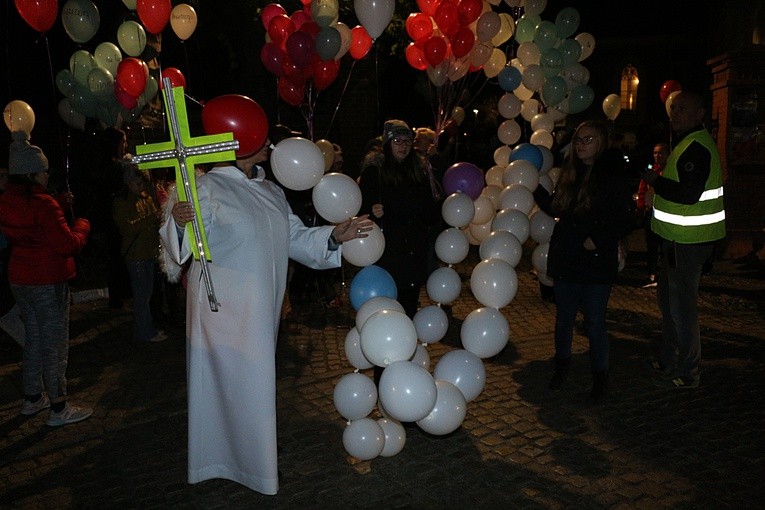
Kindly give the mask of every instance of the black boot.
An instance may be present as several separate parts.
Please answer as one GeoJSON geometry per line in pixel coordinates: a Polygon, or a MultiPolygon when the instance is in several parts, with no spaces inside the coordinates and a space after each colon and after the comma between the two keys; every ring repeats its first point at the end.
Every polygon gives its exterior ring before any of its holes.
{"type": "Polygon", "coordinates": [[[569,372],[571,361],[571,357],[562,359],[555,358],[555,370],[552,378],[549,384],[549,389],[554,390],[559,390],[565,382],[569,372]]]}
{"type": "Polygon", "coordinates": [[[608,374],[607,370],[602,372],[593,372],[593,384],[592,389],[590,395],[590,399],[593,403],[597,403],[603,401],[607,394],[608,378],[608,374]]]}

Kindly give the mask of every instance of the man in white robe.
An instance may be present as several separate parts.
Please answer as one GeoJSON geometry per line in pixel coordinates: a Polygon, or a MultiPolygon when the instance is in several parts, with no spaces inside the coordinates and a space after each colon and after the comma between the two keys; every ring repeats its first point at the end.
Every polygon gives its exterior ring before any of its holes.
{"type": "MultiPolygon", "coordinates": [[[[188,482],[194,483],[213,478],[231,479],[261,493],[271,495],[278,492],[275,354],[280,312],[287,279],[288,257],[310,267],[320,269],[338,267],[341,262],[340,243],[363,236],[373,227],[365,215],[336,225],[308,228],[291,211],[280,187],[264,178],[264,170],[255,164],[268,158],[268,140],[263,149],[248,158],[238,159],[235,166],[219,166],[197,179],[198,200],[212,261],[208,268],[220,306],[217,312],[211,312],[199,261],[193,261],[188,272],[186,319],[188,407],[188,482]]],[[[190,257],[193,238],[188,239],[183,225],[193,217],[193,206],[188,201],[172,205],[172,213],[161,226],[160,232],[166,257],[179,267],[190,257]]]]}

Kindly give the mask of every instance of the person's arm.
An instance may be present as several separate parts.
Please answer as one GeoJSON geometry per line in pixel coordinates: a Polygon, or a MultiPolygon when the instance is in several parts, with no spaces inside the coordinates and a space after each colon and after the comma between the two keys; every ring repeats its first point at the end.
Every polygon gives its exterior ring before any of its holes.
{"type": "Polygon", "coordinates": [[[63,256],[72,256],[78,254],[86,244],[90,229],[90,224],[88,220],[83,218],[78,218],[71,227],[68,225],[63,211],[53,197],[45,197],[40,203],[36,213],[48,242],[55,252],[63,256]]]}
{"type": "Polygon", "coordinates": [[[701,144],[693,141],[677,160],[678,176],[678,182],[653,173],[653,184],[655,193],[667,200],[681,204],[691,205],[697,203],[704,190],[711,168],[711,153],[701,144]]]}

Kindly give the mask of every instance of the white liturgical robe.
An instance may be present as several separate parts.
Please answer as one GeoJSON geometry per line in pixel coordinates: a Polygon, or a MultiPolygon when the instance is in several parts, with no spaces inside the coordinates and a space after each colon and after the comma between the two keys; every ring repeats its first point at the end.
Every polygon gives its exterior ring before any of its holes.
{"type": "MultiPolygon", "coordinates": [[[[281,189],[274,183],[263,179],[263,170],[255,166],[259,177],[249,180],[236,166],[214,168],[197,179],[198,198],[212,262],[207,265],[220,306],[217,312],[211,312],[199,261],[193,261],[188,272],[186,317],[188,405],[188,482],[194,483],[213,478],[231,479],[261,493],[272,495],[278,492],[275,353],[281,305],[287,281],[288,257],[317,270],[340,266],[340,250],[330,251],[327,245],[333,226],[308,228],[292,213],[281,189]]],[[[177,228],[169,214],[160,231],[164,249],[171,260],[179,266],[191,256],[190,245],[195,241],[177,228]]]]}

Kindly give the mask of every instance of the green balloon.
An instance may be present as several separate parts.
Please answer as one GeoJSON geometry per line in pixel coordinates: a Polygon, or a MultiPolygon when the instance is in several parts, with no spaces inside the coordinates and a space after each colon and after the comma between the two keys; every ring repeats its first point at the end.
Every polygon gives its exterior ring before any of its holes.
{"type": "MultiPolygon", "coordinates": [[[[119,63],[122,59],[122,54],[119,48],[114,44],[110,42],[101,42],[96,48],[94,55],[95,60],[98,66],[107,70],[114,76],[116,76],[117,70],[119,63]]],[[[577,47],[579,46],[577,42],[577,47]]]]}
{"type": "Polygon", "coordinates": [[[322,60],[331,60],[339,52],[341,45],[341,36],[338,30],[333,27],[325,27],[320,30],[316,36],[315,47],[318,54],[322,60]]]}
{"type": "Polygon", "coordinates": [[[538,24],[534,32],[533,41],[542,52],[555,46],[558,40],[555,25],[549,21],[543,21],[538,24]]]}
{"type": "Polygon", "coordinates": [[[114,84],[114,76],[107,70],[100,67],[96,67],[89,72],[88,79],[88,88],[96,97],[100,98],[109,96],[113,94],[114,84]]]}
{"type": "Polygon", "coordinates": [[[568,38],[570,39],[563,39],[557,48],[561,54],[563,59],[563,67],[565,67],[578,62],[581,52],[581,45],[576,40],[568,38]]]}
{"type": "Polygon", "coordinates": [[[583,111],[590,106],[594,98],[594,91],[589,85],[578,85],[571,90],[569,94],[569,113],[575,114],[583,111]]]}
{"type": "Polygon", "coordinates": [[[56,78],[56,85],[58,90],[65,96],[69,96],[73,90],[75,85],[75,80],[70,70],[64,69],[57,73],[56,78]]]}
{"type": "Polygon", "coordinates": [[[146,45],[147,38],[144,28],[139,24],[134,21],[124,21],[118,29],[117,37],[120,48],[127,54],[132,57],[138,57],[143,51],[146,45]]]}
{"type": "Polygon", "coordinates": [[[89,0],[68,0],[64,6],[61,13],[62,23],[66,32],[73,41],[79,43],[84,43],[90,40],[96,33],[100,25],[100,16],[97,7],[89,0]]]}
{"type": "Polygon", "coordinates": [[[78,84],[74,88],[72,93],[69,97],[70,104],[77,112],[87,117],[95,117],[98,101],[86,86],[78,84]]]}
{"type": "Polygon", "coordinates": [[[95,60],[92,54],[85,50],[76,50],[70,58],[70,70],[77,83],[87,86],[88,81],[87,81],[90,71],[95,67],[97,67],[95,60]]]}
{"type": "Polygon", "coordinates": [[[523,15],[517,22],[515,30],[515,39],[519,44],[525,42],[530,42],[534,39],[534,35],[537,27],[541,22],[541,17],[537,15],[523,15]]]}
{"type": "Polygon", "coordinates": [[[559,104],[564,98],[566,94],[567,88],[565,80],[557,75],[552,77],[548,77],[542,87],[541,92],[541,98],[544,104],[549,107],[559,104]]]}
{"type": "Polygon", "coordinates": [[[563,68],[563,58],[559,50],[555,48],[549,48],[541,52],[540,59],[540,65],[546,78],[552,77],[558,75],[563,68]]]}
{"type": "Polygon", "coordinates": [[[563,38],[569,37],[575,33],[578,28],[580,21],[580,14],[574,7],[567,7],[558,12],[556,17],[555,26],[558,37],[563,38]]]}

